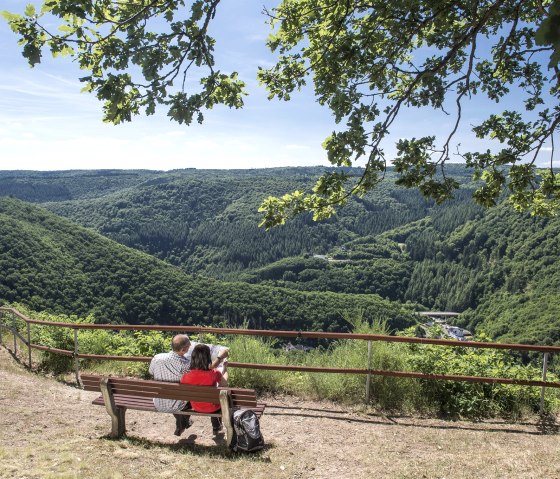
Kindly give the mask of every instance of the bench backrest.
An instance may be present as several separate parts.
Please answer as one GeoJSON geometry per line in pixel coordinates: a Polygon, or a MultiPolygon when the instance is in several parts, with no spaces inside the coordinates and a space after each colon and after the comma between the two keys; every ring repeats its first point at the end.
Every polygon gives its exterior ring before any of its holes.
{"type": "MultiPolygon", "coordinates": [[[[245,407],[249,408],[257,406],[256,395],[255,391],[250,389],[232,388],[220,388],[209,386],[198,386],[151,380],[133,379],[118,377],[108,377],[111,388],[113,394],[118,395],[152,398],[171,399],[187,401],[219,403],[219,395],[221,390],[228,390],[234,407],[245,407]]],[[[105,376],[82,374],[81,379],[84,390],[101,392],[100,382],[105,376]]]]}

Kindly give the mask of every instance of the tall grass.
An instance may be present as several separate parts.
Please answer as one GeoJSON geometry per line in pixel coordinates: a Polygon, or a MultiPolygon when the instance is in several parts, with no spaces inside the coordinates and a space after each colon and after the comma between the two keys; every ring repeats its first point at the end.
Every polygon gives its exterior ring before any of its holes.
{"type": "MultiPolygon", "coordinates": [[[[342,340],[334,342],[326,351],[320,350],[312,351],[300,359],[303,364],[309,366],[326,366],[336,368],[366,369],[369,363],[372,369],[393,370],[402,370],[407,368],[401,345],[377,342],[372,343],[371,356],[368,355],[368,345],[366,341],[342,340]]],[[[311,373],[306,375],[308,380],[300,383],[302,388],[290,391],[297,394],[305,394],[337,401],[348,402],[363,402],[368,395],[366,390],[367,376],[358,374],[311,373]]],[[[411,400],[419,390],[416,383],[407,380],[373,375],[370,379],[369,396],[373,404],[384,410],[398,410],[407,409],[412,406],[411,400]]],[[[386,322],[379,320],[370,324],[363,319],[363,315],[358,314],[352,318],[347,318],[354,328],[354,332],[366,334],[389,334],[386,322]]]]}
{"type": "MultiPolygon", "coordinates": [[[[261,339],[253,337],[243,336],[234,336],[227,344],[230,349],[230,360],[238,362],[260,364],[282,364],[282,359],[281,354],[277,354],[273,348],[275,341],[268,339],[261,339]]],[[[266,371],[254,369],[242,368],[231,368],[229,371],[229,380],[231,385],[235,385],[241,387],[252,388],[260,391],[279,392],[278,385],[281,379],[282,373],[278,371],[266,371]]]]}

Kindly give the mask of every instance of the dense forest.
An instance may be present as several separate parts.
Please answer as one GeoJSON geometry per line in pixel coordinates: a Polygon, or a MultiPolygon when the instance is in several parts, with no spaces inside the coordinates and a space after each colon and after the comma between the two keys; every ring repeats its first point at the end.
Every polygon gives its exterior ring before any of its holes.
{"type": "Polygon", "coordinates": [[[21,303],[35,310],[78,315],[92,314],[98,322],[142,324],[171,324],[198,325],[219,324],[238,325],[247,321],[251,327],[272,329],[340,331],[349,329],[344,316],[360,310],[368,317],[387,320],[393,331],[414,324],[413,315],[396,303],[385,300],[376,295],[305,292],[271,286],[218,281],[207,277],[188,275],[179,269],[154,257],[124,246],[60,217],[40,207],[14,199],[0,199],[0,267],[3,273],[0,283],[0,298],[6,303],[21,303]]]}
{"type": "MultiPolygon", "coordinates": [[[[405,225],[432,214],[433,203],[426,200],[416,191],[396,187],[389,181],[364,198],[353,200],[331,220],[315,223],[308,214],[267,232],[258,226],[260,218],[257,210],[264,197],[296,189],[304,190],[311,187],[319,168],[280,168],[267,170],[183,170],[169,173],[136,171],[83,172],[36,173],[27,177],[22,173],[0,175],[0,196],[14,196],[23,200],[41,203],[55,213],[90,228],[118,242],[150,254],[182,268],[185,272],[204,274],[221,279],[236,279],[238,274],[288,257],[309,254],[324,254],[335,247],[364,236],[376,235],[399,226],[405,225]]],[[[441,215],[453,210],[447,217],[460,224],[480,211],[466,200],[471,192],[465,190],[458,193],[463,198],[458,209],[450,204],[435,208],[435,214],[441,215]]],[[[465,183],[469,180],[461,169],[457,168],[458,178],[465,183]]]]}
{"type": "MultiPolygon", "coordinates": [[[[12,273],[2,280],[0,297],[6,301],[25,301],[35,307],[78,313],[94,311],[99,320],[137,322],[208,322],[249,319],[258,327],[285,328],[344,329],[341,308],[368,307],[377,315],[376,304],[391,315],[393,328],[412,321],[402,310],[435,309],[460,311],[459,324],[504,341],[560,344],[560,218],[534,218],[514,212],[506,203],[487,210],[473,204],[471,196],[474,186],[459,164],[451,170],[462,186],[453,200],[440,205],[427,201],[416,191],[397,187],[390,178],[365,197],[353,199],[331,219],[317,223],[305,215],[268,232],[258,227],[258,206],[265,196],[311,187],[318,168],[284,168],[260,170],[98,171],[44,172],[0,172],[0,196],[12,196],[43,206],[57,215],[70,219],[56,231],[64,230],[71,260],[62,260],[55,252],[63,238],[52,239],[52,260],[28,244],[35,265],[25,265],[28,284],[6,279],[22,273],[13,257],[2,256],[12,273]],[[92,234],[91,229],[108,238],[86,257],[73,235],[92,234]],[[188,288],[191,296],[169,299],[169,277],[186,283],[170,289],[188,288]],[[113,263],[120,256],[150,264],[151,274],[144,267],[113,263]],[[82,276],[61,275],[58,285],[54,268],[68,269],[70,263],[82,276]],[[56,286],[47,293],[36,294],[37,278],[56,286]],[[104,270],[106,262],[114,267],[111,273],[104,270]],[[120,253],[99,253],[117,248],[120,253]]],[[[11,213],[3,219],[2,240],[4,250],[22,236],[12,231],[17,221],[24,221],[26,232],[46,225],[37,218],[48,214],[50,226],[62,220],[44,210],[32,210],[23,203],[5,203],[11,213]]],[[[50,233],[37,233],[35,241],[50,233]]]]}

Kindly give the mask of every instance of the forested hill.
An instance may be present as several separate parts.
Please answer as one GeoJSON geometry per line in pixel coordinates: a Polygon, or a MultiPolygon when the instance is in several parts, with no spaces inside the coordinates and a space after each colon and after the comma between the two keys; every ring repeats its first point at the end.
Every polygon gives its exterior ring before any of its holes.
{"type": "MultiPolygon", "coordinates": [[[[92,290],[80,312],[94,308],[98,317],[111,320],[111,301],[120,294],[118,320],[143,322],[162,317],[171,308],[173,318],[190,317],[189,321],[199,322],[231,316],[236,322],[245,316],[264,324],[269,318],[279,326],[293,321],[275,299],[270,305],[241,296],[239,291],[280,291],[289,298],[315,298],[319,291],[332,302],[346,298],[345,307],[358,301],[377,301],[376,295],[401,304],[421,305],[426,308],[464,312],[459,323],[475,331],[483,330],[495,338],[513,342],[560,343],[560,218],[532,218],[503,205],[486,210],[474,205],[471,196],[474,187],[459,164],[449,171],[463,184],[453,200],[438,206],[423,199],[417,191],[397,187],[389,178],[362,199],[354,198],[330,220],[315,223],[306,215],[268,232],[257,226],[260,219],[257,209],[264,197],[309,188],[323,168],[284,168],[261,170],[100,171],[68,172],[0,172],[0,195],[13,195],[32,201],[116,241],[160,259],[189,274],[247,283],[216,287],[215,304],[184,303],[188,314],[162,304],[149,313],[135,311],[136,298],[131,301],[131,291],[92,290]],[[224,296],[235,290],[232,298],[224,296]]],[[[317,329],[342,327],[340,313],[296,312],[293,324],[311,324],[317,329]]],[[[127,277],[115,277],[110,283],[120,289],[127,277]]],[[[219,283],[207,279],[207,291],[219,283]]],[[[199,281],[190,276],[182,276],[190,281],[199,281]]]]}
{"type": "Polygon", "coordinates": [[[98,234],[57,216],[42,208],[15,199],[3,198],[0,202],[0,266],[2,273],[0,280],[0,301],[9,303],[20,302],[35,310],[47,310],[61,313],[83,315],[92,313],[97,321],[106,322],[144,324],[221,324],[225,321],[235,325],[247,320],[251,326],[259,328],[290,329],[345,330],[348,326],[342,316],[360,310],[365,311],[366,316],[387,319],[392,328],[399,329],[413,323],[412,315],[406,312],[396,303],[391,303],[374,295],[352,295],[329,293],[301,292],[288,289],[242,283],[227,283],[207,278],[187,275],[179,269],[149,255],[121,245],[98,234]]]}
{"type": "Polygon", "coordinates": [[[88,170],[54,171],[48,171],[44,172],[36,171],[16,170],[0,171],[0,196],[12,196],[26,201],[37,202],[72,200],[97,197],[143,183],[154,177],[158,176],[161,172],[146,170],[104,170],[100,171],[88,170]]]}
{"type": "Polygon", "coordinates": [[[447,245],[448,256],[458,264],[464,264],[472,270],[478,269],[478,279],[473,279],[485,293],[475,308],[463,314],[462,323],[473,329],[483,330],[492,336],[506,342],[560,344],[560,218],[530,218],[518,215],[503,207],[489,211],[482,220],[468,224],[454,233],[447,245]]]}
{"type": "Polygon", "coordinates": [[[453,229],[444,216],[431,216],[376,236],[363,237],[343,244],[329,251],[328,260],[315,257],[286,258],[240,276],[250,282],[288,287],[301,290],[359,292],[372,292],[397,301],[412,301],[437,310],[451,310],[464,312],[459,323],[474,331],[483,331],[502,341],[549,344],[560,344],[560,218],[534,218],[516,213],[504,204],[487,211],[479,218],[467,221],[453,229]]]}
{"type": "MultiPolygon", "coordinates": [[[[323,168],[278,168],[256,170],[184,170],[172,172],[116,171],[65,172],[33,173],[26,178],[23,173],[0,174],[0,196],[11,195],[27,201],[39,202],[55,213],[73,220],[125,245],[141,250],[180,267],[188,273],[201,273],[221,279],[236,279],[239,273],[288,257],[306,254],[325,254],[334,247],[364,236],[375,235],[433,214],[442,216],[452,208],[453,214],[447,216],[453,224],[457,225],[475,216],[481,210],[472,204],[469,191],[458,191],[460,209],[449,204],[436,208],[416,191],[397,187],[391,182],[384,182],[374,191],[362,199],[354,199],[334,217],[316,224],[307,214],[268,232],[258,227],[260,217],[257,209],[268,195],[281,195],[289,191],[310,189],[323,168]]],[[[468,180],[463,168],[455,167],[456,177],[465,184],[468,180]]],[[[361,170],[350,170],[350,173],[360,174],[361,170]]]]}

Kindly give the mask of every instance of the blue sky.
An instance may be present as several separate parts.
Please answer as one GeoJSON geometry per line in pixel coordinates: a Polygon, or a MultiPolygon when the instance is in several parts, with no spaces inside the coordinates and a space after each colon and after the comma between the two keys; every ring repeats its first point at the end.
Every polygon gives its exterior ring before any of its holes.
{"type": "MultiPolygon", "coordinates": [[[[216,39],[216,64],[225,72],[236,70],[248,86],[249,94],[241,111],[218,107],[205,113],[205,123],[186,126],[169,121],[164,112],[148,117],[135,117],[131,123],[116,126],[102,123],[101,105],[92,94],[79,93],[83,85],[77,79],[84,74],[68,59],[52,60],[46,51],[42,63],[31,69],[21,55],[15,36],[4,21],[0,20],[0,164],[1,170],[24,169],[38,170],[136,168],[167,170],[179,168],[249,168],[320,165],[328,164],[321,142],[336,126],[328,109],[317,105],[310,89],[293,95],[290,102],[268,101],[264,90],[256,81],[257,66],[267,67],[273,65],[274,57],[264,45],[269,29],[261,12],[263,4],[271,7],[275,2],[247,0],[221,0],[212,33],[216,39]]],[[[428,114],[424,111],[408,110],[391,131],[391,142],[403,137],[449,132],[450,118],[440,114],[428,114]]],[[[465,148],[475,143],[466,126],[478,122],[489,107],[477,102],[464,109],[463,129],[455,139],[465,148]]],[[[19,0],[3,0],[1,9],[21,13],[26,2],[19,0]]],[[[392,151],[390,146],[386,151],[390,158],[392,151]]]]}

